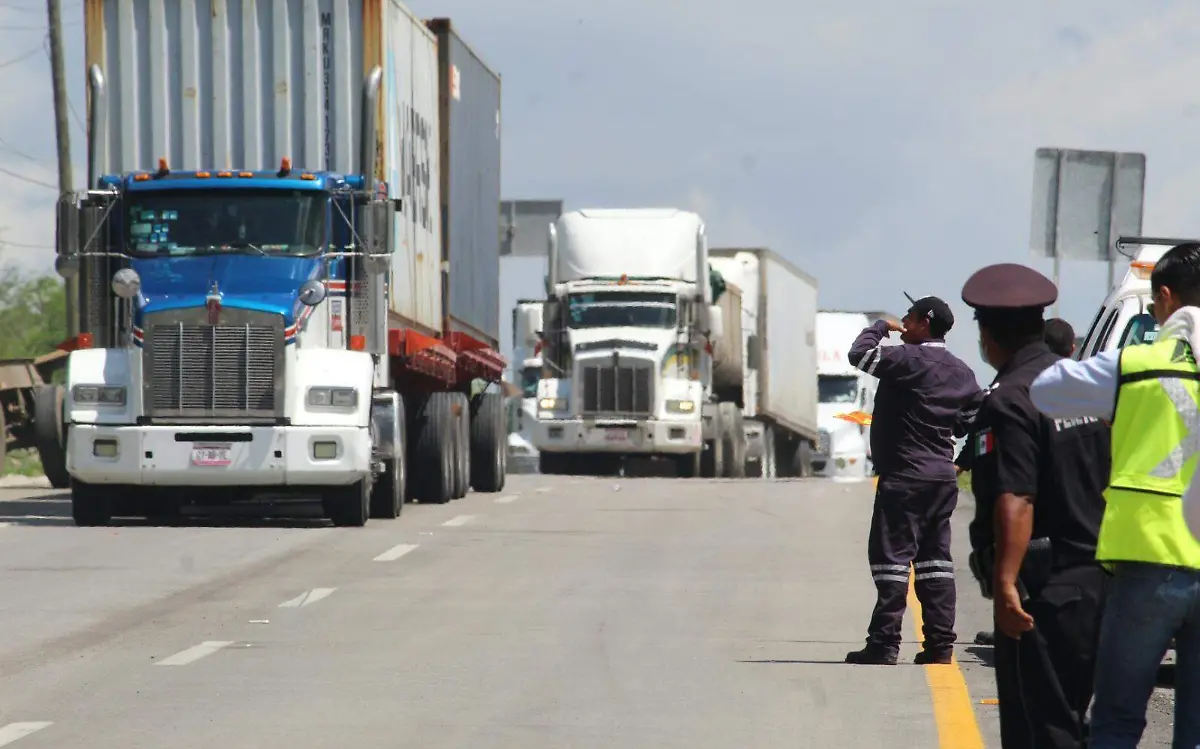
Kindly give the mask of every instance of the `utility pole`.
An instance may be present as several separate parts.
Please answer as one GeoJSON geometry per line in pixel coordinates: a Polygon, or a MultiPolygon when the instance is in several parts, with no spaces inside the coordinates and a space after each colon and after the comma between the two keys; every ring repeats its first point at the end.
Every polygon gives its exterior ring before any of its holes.
{"type": "MultiPolygon", "coordinates": [[[[60,195],[59,201],[68,199],[73,190],[73,181],[69,129],[69,108],[65,77],[65,67],[63,50],[61,0],[47,0],[48,21],[57,147],[58,175],[60,195]]],[[[78,274],[65,281],[65,297],[67,332],[69,338],[78,334],[80,323],[77,312],[78,290],[78,274]]]]}

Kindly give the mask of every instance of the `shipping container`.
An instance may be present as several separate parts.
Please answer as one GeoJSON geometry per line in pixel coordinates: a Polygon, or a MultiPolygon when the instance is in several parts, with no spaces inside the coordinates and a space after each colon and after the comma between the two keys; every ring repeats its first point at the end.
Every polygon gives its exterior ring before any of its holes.
{"type": "Polygon", "coordinates": [[[109,94],[98,163],[104,173],[157,169],[158,158],[166,158],[172,170],[276,169],[287,156],[297,170],[359,173],[361,92],[366,72],[377,65],[384,70],[378,115],[384,119],[375,173],[398,204],[389,306],[402,322],[439,333],[442,329],[440,170],[437,43],[434,34],[400,2],[384,0],[85,0],[86,59],[102,69],[109,94]]]}
{"type": "Polygon", "coordinates": [[[438,40],[441,146],[441,195],[443,257],[448,263],[450,274],[446,304],[452,327],[498,346],[500,325],[499,280],[501,175],[501,78],[462,39],[449,19],[439,18],[427,22],[438,40]]]}
{"type": "Polygon", "coordinates": [[[743,318],[754,327],[747,339],[747,351],[754,370],[749,378],[755,381],[746,390],[745,414],[779,424],[795,434],[811,440],[818,438],[817,413],[817,361],[816,328],[818,285],[817,280],[767,248],[717,248],[708,250],[712,258],[736,258],[744,268],[742,277],[744,308],[757,313],[743,318]]]}

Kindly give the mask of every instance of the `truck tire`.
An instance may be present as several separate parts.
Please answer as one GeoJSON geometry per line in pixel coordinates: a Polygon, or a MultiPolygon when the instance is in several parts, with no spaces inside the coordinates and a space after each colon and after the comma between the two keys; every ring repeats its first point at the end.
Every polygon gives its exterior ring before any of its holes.
{"type": "Polygon", "coordinates": [[[72,479],[71,484],[72,515],[75,525],[80,527],[109,525],[112,519],[113,512],[110,498],[111,492],[120,488],[101,485],[93,485],[72,479]]]}
{"type": "Polygon", "coordinates": [[[394,519],[401,515],[407,492],[407,460],[406,411],[404,398],[398,400],[398,410],[395,427],[399,432],[400,453],[385,462],[385,472],[377,476],[371,492],[371,518],[394,519]]]}
{"type": "Polygon", "coordinates": [[[458,499],[466,496],[470,487],[470,422],[469,401],[463,393],[452,393],[452,401],[451,408],[455,426],[455,479],[453,488],[452,499],[458,499]]]}
{"type": "Polygon", "coordinates": [[[719,407],[713,412],[712,439],[704,441],[704,449],[701,462],[701,475],[705,478],[718,478],[723,476],[724,463],[723,459],[725,426],[722,411],[719,407]]]}
{"type": "Polygon", "coordinates": [[[801,439],[796,452],[797,473],[800,477],[809,478],[814,475],[813,467],[812,463],[813,459],[813,451],[811,443],[805,439],[801,439]]]}
{"type": "Polygon", "coordinates": [[[745,458],[746,452],[744,426],[742,419],[742,413],[735,403],[729,402],[723,402],[718,405],[718,410],[721,414],[721,421],[723,433],[721,442],[722,446],[724,477],[731,478],[745,478],[745,458]]]}
{"type": "Polygon", "coordinates": [[[474,399],[470,423],[470,482],[475,491],[488,493],[501,491],[506,483],[507,455],[504,428],[504,402],[502,393],[482,393],[474,399]]]}
{"type": "Polygon", "coordinates": [[[361,527],[365,525],[369,517],[371,505],[371,480],[367,478],[346,486],[331,487],[325,491],[322,497],[323,511],[335,527],[361,527]]]}
{"type": "Polygon", "coordinates": [[[676,465],[677,475],[680,478],[696,478],[700,476],[703,451],[696,451],[698,452],[675,456],[674,460],[676,465]]]}
{"type": "Polygon", "coordinates": [[[454,465],[454,422],[451,412],[451,392],[435,392],[417,399],[409,432],[415,436],[415,443],[408,453],[408,479],[414,490],[414,497],[423,502],[443,504],[451,500],[454,465]]]}
{"type": "Polygon", "coordinates": [[[63,415],[64,388],[59,385],[45,385],[34,388],[33,394],[34,408],[33,420],[34,442],[43,467],[43,472],[53,488],[60,489],[68,488],[71,482],[66,463],[66,444],[63,415]]]}

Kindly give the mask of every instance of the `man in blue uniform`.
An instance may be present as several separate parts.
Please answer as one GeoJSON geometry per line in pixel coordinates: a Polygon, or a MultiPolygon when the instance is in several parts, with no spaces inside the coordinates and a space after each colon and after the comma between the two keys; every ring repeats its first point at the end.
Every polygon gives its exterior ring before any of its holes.
{"type": "Polygon", "coordinates": [[[1083,749],[1087,744],[1086,714],[1092,694],[1096,645],[1107,588],[1106,574],[1095,561],[1097,537],[1104,508],[1103,492],[1110,467],[1108,427],[1098,419],[1050,419],[1038,411],[1030,397],[1030,385],[1041,372],[1063,359],[1045,341],[1043,310],[1055,301],[1058,291],[1047,277],[1023,265],[1007,263],[985,267],[970,277],[962,290],[963,301],[976,310],[983,358],[998,371],[972,425],[972,488],[977,514],[971,525],[971,568],[994,609],[995,668],[1002,744],[1006,749],[1083,749]]]}
{"type": "Polygon", "coordinates": [[[963,412],[981,392],[971,369],[946,349],[944,338],[955,322],[949,306],[939,298],[930,296],[914,300],[900,325],[883,319],[862,331],[849,350],[849,363],[880,380],[874,407],[871,437],[872,457],[879,476],[868,544],[868,559],[878,596],[863,649],[846,654],[847,663],[893,665],[897,662],[911,564],[915,591],[924,611],[924,647],[915,659],[917,663],[951,663],[953,649],[956,596],[950,522],[958,496],[954,458],[954,437],[961,432],[963,412]],[[892,331],[900,331],[903,345],[885,346],[880,343],[892,331]]]}

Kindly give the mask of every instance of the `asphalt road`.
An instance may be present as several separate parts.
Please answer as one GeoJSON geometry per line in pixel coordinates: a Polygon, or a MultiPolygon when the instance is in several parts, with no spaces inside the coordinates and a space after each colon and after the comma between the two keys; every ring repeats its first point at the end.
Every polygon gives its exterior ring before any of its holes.
{"type": "MultiPolygon", "coordinates": [[[[175,527],[74,528],[64,494],[0,488],[0,747],[226,747],[578,747],[880,747],[999,748],[989,650],[969,644],[990,617],[965,568],[965,524],[973,510],[967,496],[959,514],[960,645],[957,666],[915,666],[916,641],[906,641],[899,667],[850,666],[841,662],[846,651],[860,647],[873,598],[864,549],[872,486],[823,481],[684,481],[668,479],[573,479],[514,475],[503,495],[473,495],[443,506],[408,505],[398,521],[372,521],[364,529],[332,529],[320,521],[198,521],[175,527]]],[[[1169,746],[1170,692],[1158,696],[1144,747],[1169,746]]]]}

